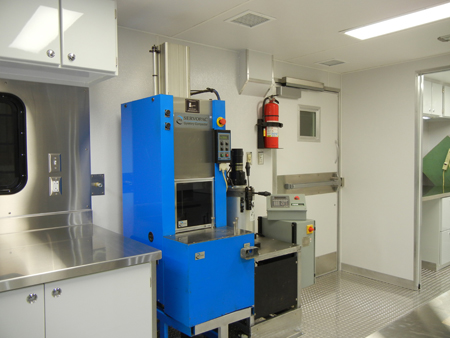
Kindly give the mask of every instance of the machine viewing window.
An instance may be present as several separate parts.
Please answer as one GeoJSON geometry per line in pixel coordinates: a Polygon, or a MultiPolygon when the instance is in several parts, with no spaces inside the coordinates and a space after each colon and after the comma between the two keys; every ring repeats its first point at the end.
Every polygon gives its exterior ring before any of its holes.
{"type": "Polygon", "coordinates": [[[300,106],[299,113],[299,124],[298,141],[320,141],[320,108],[316,107],[310,107],[300,106]]]}
{"type": "Polygon", "coordinates": [[[193,229],[210,227],[212,220],[213,194],[212,181],[198,181],[196,182],[180,182],[176,183],[176,224],[177,231],[184,231],[193,229]]]}
{"type": "Polygon", "coordinates": [[[0,93],[0,195],[13,194],[18,192],[23,189],[27,181],[27,164],[26,141],[26,121],[25,116],[26,112],[24,103],[17,96],[6,93],[0,93]]]}

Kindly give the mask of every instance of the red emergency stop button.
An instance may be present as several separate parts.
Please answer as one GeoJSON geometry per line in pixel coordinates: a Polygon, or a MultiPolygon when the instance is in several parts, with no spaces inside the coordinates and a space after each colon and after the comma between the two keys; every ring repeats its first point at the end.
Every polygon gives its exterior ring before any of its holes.
{"type": "Polygon", "coordinates": [[[217,122],[217,124],[219,127],[223,127],[226,123],[226,119],[222,118],[224,117],[219,117],[216,122],[217,122]]]}
{"type": "Polygon", "coordinates": [[[295,196],[294,199],[295,200],[299,200],[301,198],[299,196],[295,196]]]}
{"type": "Polygon", "coordinates": [[[314,231],[314,226],[312,225],[307,225],[306,230],[307,234],[312,234],[314,231]]]}

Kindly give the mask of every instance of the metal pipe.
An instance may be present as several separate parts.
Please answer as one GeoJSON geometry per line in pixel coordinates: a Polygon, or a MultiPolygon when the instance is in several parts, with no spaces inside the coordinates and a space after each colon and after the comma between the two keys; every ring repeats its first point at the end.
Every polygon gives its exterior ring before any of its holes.
{"type": "Polygon", "coordinates": [[[159,75],[158,64],[158,59],[157,55],[159,52],[158,47],[155,45],[153,45],[151,50],[149,51],[152,53],[153,59],[153,89],[154,95],[158,95],[160,93],[159,90],[159,83],[158,79],[159,75]]]}

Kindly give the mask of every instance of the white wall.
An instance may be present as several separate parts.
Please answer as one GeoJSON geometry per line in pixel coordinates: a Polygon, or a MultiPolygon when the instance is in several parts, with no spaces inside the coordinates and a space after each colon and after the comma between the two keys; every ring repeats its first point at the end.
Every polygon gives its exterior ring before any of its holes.
{"type": "Polygon", "coordinates": [[[416,80],[416,71],[450,65],[450,59],[448,55],[440,57],[353,73],[344,75],[342,79],[342,174],[345,179],[345,186],[341,192],[341,262],[358,267],[409,280],[414,280],[414,212],[415,131],[416,114],[415,110],[416,80]]]}
{"type": "MultiPolygon", "coordinates": [[[[226,101],[227,121],[227,128],[232,130],[233,148],[243,148],[245,152],[252,151],[255,160],[252,169],[251,184],[258,190],[272,190],[272,164],[269,150],[265,150],[265,165],[256,165],[256,120],[263,98],[239,95],[237,86],[238,80],[238,52],[193,44],[182,41],[168,39],[154,35],[123,28],[118,29],[119,46],[119,76],[93,86],[90,90],[91,124],[91,173],[96,174],[105,174],[105,195],[92,197],[92,207],[94,215],[94,223],[118,233],[122,233],[122,183],[121,160],[120,119],[120,104],[152,95],[152,59],[149,50],[153,44],[160,44],[166,41],[191,46],[191,89],[214,88],[219,91],[222,99],[226,101]]],[[[339,87],[340,75],[299,67],[285,63],[276,62],[274,72],[276,77],[288,76],[323,82],[329,87],[339,87]]],[[[296,111],[288,111],[280,106],[280,119],[284,124],[296,123],[297,116],[296,111]]],[[[265,202],[262,197],[256,195],[256,215],[265,215],[265,202]]],[[[201,94],[195,98],[215,99],[214,94],[201,94]]]]}

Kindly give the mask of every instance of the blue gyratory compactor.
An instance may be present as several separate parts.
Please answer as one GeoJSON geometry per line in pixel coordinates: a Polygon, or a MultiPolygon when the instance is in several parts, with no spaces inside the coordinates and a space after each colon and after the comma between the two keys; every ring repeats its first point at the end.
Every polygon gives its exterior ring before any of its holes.
{"type": "Polygon", "coordinates": [[[122,105],[123,219],[124,235],[162,250],[163,256],[157,268],[157,291],[158,315],[161,337],[168,337],[168,325],[190,336],[215,330],[219,336],[228,337],[228,324],[251,317],[254,304],[254,233],[227,227],[226,186],[224,176],[231,154],[231,133],[225,129],[225,101],[196,100],[160,94],[122,105]]]}

